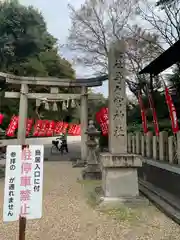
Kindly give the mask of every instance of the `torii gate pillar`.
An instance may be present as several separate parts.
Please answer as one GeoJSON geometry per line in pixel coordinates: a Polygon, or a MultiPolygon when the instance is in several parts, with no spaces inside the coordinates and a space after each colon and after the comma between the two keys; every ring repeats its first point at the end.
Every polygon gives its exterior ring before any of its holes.
{"type": "Polygon", "coordinates": [[[81,120],[81,162],[83,162],[85,163],[87,159],[87,144],[86,146],[87,138],[87,134],[84,133],[87,131],[88,125],[88,88],[84,86],[82,86],[81,89],[81,114],[80,112],[81,120]]]}

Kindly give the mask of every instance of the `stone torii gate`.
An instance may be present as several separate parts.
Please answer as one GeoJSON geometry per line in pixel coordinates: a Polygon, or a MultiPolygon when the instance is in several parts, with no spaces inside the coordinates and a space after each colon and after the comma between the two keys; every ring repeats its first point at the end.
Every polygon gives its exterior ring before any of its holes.
{"type": "Polygon", "coordinates": [[[86,146],[87,136],[86,132],[88,125],[88,98],[93,99],[97,99],[97,96],[92,94],[88,94],[88,87],[96,87],[102,85],[103,81],[107,79],[107,76],[103,76],[95,78],[81,79],[74,79],[76,80],[68,79],[63,79],[51,77],[29,77],[17,76],[5,73],[0,72],[0,82],[5,82],[11,85],[13,84],[20,85],[20,92],[5,92],[5,98],[20,98],[19,111],[19,116],[18,139],[18,144],[25,144],[26,132],[26,123],[28,104],[28,99],[44,99],[53,101],[61,101],[71,99],[80,99],[81,103],[81,111],[80,115],[81,123],[81,161],[85,162],[87,158],[87,144],[86,146]],[[29,93],[29,85],[40,86],[49,86],[51,90],[50,93],[29,93]],[[81,94],[66,94],[59,93],[58,87],[81,87],[81,94]]]}

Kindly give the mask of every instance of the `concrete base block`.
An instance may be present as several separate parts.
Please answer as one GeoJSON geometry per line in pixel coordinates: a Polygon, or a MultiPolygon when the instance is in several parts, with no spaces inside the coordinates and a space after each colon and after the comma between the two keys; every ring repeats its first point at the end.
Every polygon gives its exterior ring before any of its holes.
{"type": "Polygon", "coordinates": [[[102,170],[103,189],[105,196],[106,197],[122,197],[126,196],[133,197],[139,196],[138,179],[137,173],[137,169],[133,168],[106,168],[102,170]]]}
{"type": "Polygon", "coordinates": [[[105,197],[111,198],[138,197],[139,195],[139,188],[138,183],[137,168],[141,166],[142,164],[140,157],[134,154],[120,154],[114,155],[110,153],[102,153],[104,154],[100,154],[100,158],[102,171],[102,185],[105,197]]]}

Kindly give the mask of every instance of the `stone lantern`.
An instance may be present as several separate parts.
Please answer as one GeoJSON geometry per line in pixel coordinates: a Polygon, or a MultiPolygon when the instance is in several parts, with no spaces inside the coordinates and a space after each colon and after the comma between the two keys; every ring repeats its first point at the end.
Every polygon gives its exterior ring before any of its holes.
{"type": "Polygon", "coordinates": [[[97,147],[98,143],[97,144],[97,139],[100,135],[101,132],[96,129],[92,120],[91,121],[90,119],[89,124],[87,131],[85,132],[88,136],[88,139],[86,143],[88,148],[87,163],[86,167],[85,168],[82,172],[82,175],[83,179],[101,179],[101,172],[99,163],[99,159],[97,147]]]}

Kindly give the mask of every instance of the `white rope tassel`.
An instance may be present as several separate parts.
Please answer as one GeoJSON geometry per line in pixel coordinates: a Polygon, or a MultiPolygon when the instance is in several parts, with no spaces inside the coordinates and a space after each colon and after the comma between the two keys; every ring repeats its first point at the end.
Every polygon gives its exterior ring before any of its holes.
{"type": "Polygon", "coordinates": [[[71,103],[71,107],[74,108],[76,107],[76,104],[74,99],[72,99],[71,103]]]}
{"type": "Polygon", "coordinates": [[[48,110],[49,110],[49,103],[47,102],[45,102],[45,109],[48,110]]]}
{"type": "Polygon", "coordinates": [[[36,99],[36,107],[39,107],[41,104],[41,100],[40,99],[36,99]]]}
{"type": "Polygon", "coordinates": [[[65,101],[63,101],[62,108],[64,110],[66,110],[66,105],[65,101]]]}
{"type": "Polygon", "coordinates": [[[57,105],[55,101],[53,104],[53,111],[58,111],[57,105]]]}

